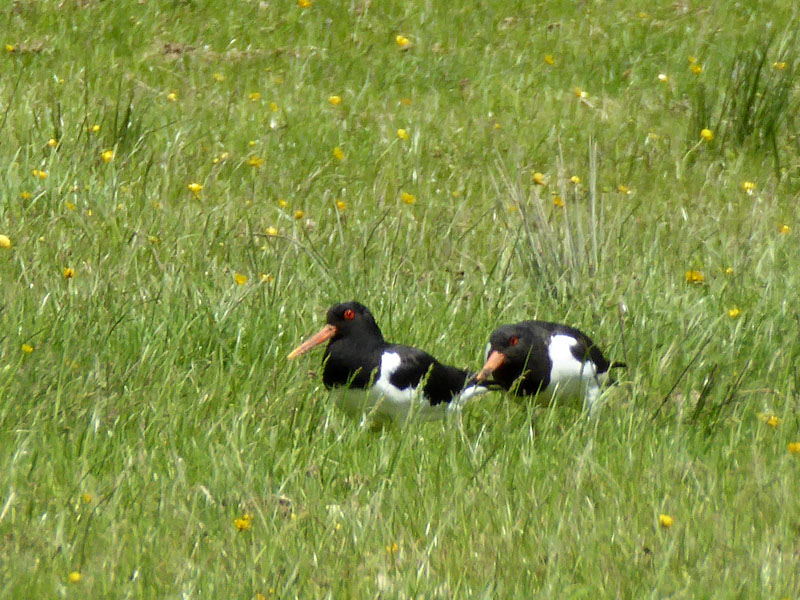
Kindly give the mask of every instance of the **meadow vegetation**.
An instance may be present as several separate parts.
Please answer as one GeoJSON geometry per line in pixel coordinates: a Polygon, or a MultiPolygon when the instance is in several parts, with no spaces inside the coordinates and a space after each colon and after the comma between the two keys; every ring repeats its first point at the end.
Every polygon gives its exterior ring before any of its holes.
{"type": "Polygon", "coordinates": [[[16,0],[0,7],[0,567],[2,598],[560,597],[797,598],[800,593],[800,418],[800,268],[800,162],[797,9],[793,2],[439,2],[388,0],[172,1],[16,0]],[[320,381],[321,351],[288,363],[285,354],[322,324],[327,306],[352,298],[370,307],[388,339],[424,348],[446,362],[479,369],[488,335],[499,324],[534,318],[566,322],[587,331],[613,359],[628,363],[594,421],[569,406],[539,407],[496,392],[449,421],[370,432],[336,411],[320,381]]]}

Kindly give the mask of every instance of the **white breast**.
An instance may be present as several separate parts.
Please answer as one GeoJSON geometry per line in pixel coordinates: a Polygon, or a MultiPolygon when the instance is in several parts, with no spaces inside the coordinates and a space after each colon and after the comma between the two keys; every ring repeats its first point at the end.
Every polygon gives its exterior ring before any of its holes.
{"type": "Polygon", "coordinates": [[[561,397],[573,399],[582,399],[590,409],[599,394],[601,381],[598,377],[596,365],[590,360],[582,361],[576,359],[571,350],[579,341],[568,335],[559,334],[552,336],[548,345],[548,354],[552,363],[549,386],[542,392],[547,398],[557,394],[561,397]]]}
{"type": "Polygon", "coordinates": [[[486,388],[473,386],[466,389],[450,403],[442,403],[432,406],[421,390],[411,387],[400,389],[390,382],[391,377],[401,365],[401,356],[393,351],[382,354],[379,374],[372,387],[367,390],[361,389],[343,389],[336,399],[337,405],[352,417],[359,418],[363,416],[370,420],[378,423],[388,421],[403,423],[410,419],[425,421],[443,419],[450,413],[461,408],[468,400],[486,392],[486,388]]]}

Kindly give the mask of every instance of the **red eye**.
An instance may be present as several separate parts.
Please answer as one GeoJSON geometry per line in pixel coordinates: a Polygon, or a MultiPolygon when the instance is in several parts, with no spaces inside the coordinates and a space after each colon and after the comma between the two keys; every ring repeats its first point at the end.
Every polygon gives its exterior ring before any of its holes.
{"type": "Polygon", "coordinates": [[[515,336],[511,336],[509,339],[509,345],[513,346],[517,345],[519,341],[518,337],[515,336]]]}
{"type": "Polygon", "coordinates": [[[355,312],[351,309],[346,309],[343,315],[346,320],[353,320],[355,317],[355,312]]]}

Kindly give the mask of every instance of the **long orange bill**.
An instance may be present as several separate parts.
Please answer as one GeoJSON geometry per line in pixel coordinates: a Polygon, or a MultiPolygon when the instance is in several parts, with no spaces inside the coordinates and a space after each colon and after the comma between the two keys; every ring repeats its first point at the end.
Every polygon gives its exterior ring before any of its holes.
{"type": "Polygon", "coordinates": [[[506,359],[505,355],[497,351],[492,351],[483,367],[477,375],[475,379],[479,382],[486,380],[491,375],[493,371],[500,367],[506,359]]]}
{"type": "Polygon", "coordinates": [[[288,359],[292,359],[307,352],[316,346],[328,340],[336,334],[337,329],[334,325],[326,324],[320,331],[297,347],[288,355],[288,359]]]}

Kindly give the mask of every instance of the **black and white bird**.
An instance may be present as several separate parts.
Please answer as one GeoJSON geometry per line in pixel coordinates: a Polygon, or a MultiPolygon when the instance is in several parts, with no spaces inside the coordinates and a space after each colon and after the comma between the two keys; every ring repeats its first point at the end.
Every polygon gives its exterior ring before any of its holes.
{"type": "Polygon", "coordinates": [[[365,416],[375,424],[381,425],[387,422],[403,423],[410,419],[425,420],[441,419],[474,397],[488,391],[486,386],[475,383],[469,384],[471,373],[466,370],[442,364],[429,354],[417,348],[386,342],[370,311],[358,302],[346,302],[331,307],[327,312],[326,324],[320,331],[293,350],[287,358],[292,359],[305,353],[328,340],[323,359],[323,383],[328,388],[342,388],[336,399],[337,403],[345,412],[357,418],[365,416]]]}
{"type": "Polygon", "coordinates": [[[591,339],[578,329],[562,324],[531,320],[499,327],[491,335],[487,348],[485,364],[473,381],[485,385],[493,383],[520,396],[536,396],[547,402],[557,393],[559,398],[582,400],[586,408],[593,409],[610,368],[625,367],[624,363],[609,361],[591,339]]]}

